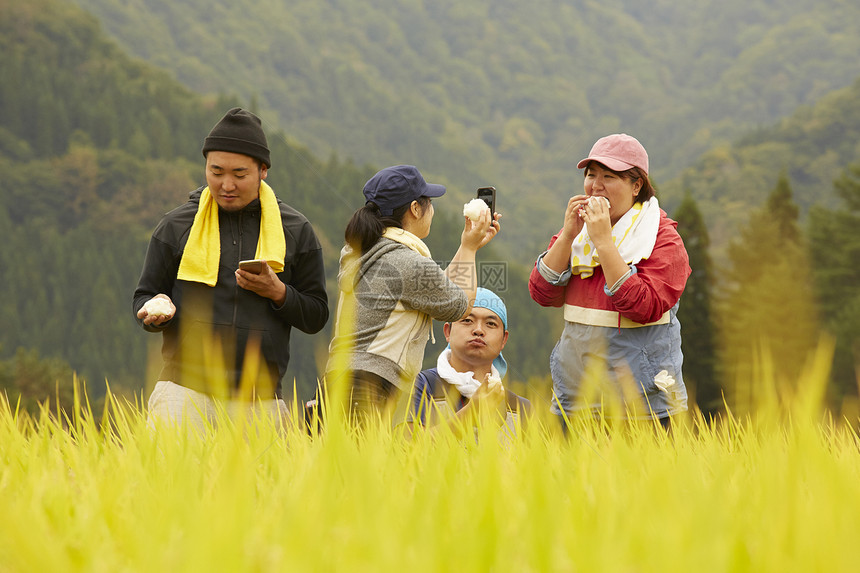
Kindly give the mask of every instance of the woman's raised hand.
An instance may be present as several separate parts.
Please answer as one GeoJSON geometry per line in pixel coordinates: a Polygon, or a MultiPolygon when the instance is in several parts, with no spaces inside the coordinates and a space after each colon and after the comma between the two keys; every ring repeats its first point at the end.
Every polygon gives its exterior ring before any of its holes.
{"type": "Polygon", "coordinates": [[[478,219],[474,221],[465,216],[465,224],[463,232],[461,236],[461,245],[465,248],[476,251],[484,246],[491,241],[500,230],[499,220],[502,215],[497,213],[491,218],[489,209],[483,211],[478,219]]]}
{"type": "Polygon", "coordinates": [[[567,244],[571,243],[576,236],[581,232],[584,222],[581,216],[581,210],[587,203],[588,197],[584,195],[578,195],[569,199],[565,212],[563,227],[558,240],[564,239],[567,244]]]}
{"type": "Polygon", "coordinates": [[[602,197],[594,197],[586,203],[581,210],[581,217],[587,227],[590,236],[596,247],[601,243],[607,241],[612,242],[612,226],[610,218],[610,213],[609,202],[602,197]]]}

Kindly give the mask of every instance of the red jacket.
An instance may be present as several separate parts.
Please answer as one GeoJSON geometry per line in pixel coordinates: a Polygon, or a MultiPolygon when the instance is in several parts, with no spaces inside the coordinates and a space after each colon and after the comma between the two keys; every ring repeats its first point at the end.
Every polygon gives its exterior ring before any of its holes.
{"type": "MultiPolygon", "coordinates": [[[[691,272],[688,256],[680,236],[676,230],[677,223],[670,219],[661,209],[661,217],[654,249],[648,259],[644,259],[635,264],[637,272],[630,276],[611,298],[604,290],[605,280],[602,267],[596,267],[591,277],[584,279],[574,274],[566,285],[552,285],[540,274],[537,263],[530,274],[529,289],[532,299],[542,306],[565,307],[576,307],[618,312],[623,317],[639,324],[656,322],[678,302],[691,272]]],[[[557,233],[550,242],[549,247],[557,240],[557,233]]]]}

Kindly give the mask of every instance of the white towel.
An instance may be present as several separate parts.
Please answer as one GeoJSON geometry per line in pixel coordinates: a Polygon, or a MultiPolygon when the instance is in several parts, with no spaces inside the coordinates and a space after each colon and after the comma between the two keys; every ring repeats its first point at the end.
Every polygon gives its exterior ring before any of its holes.
{"type": "MultiPolygon", "coordinates": [[[[658,201],[655,196],[643,203],[635,203],[632,208],[625,213],[612,228],[612,236],[620,255],[629,266],[649,257],[654,248],[661,215],[658,201]]],[[[598,254],[585,226],[571,244],[571,274],[578,275],[583,279],[589,278],[600,263],[598,254]]]]}
{"type": "MultiPolygon", "coordinates": [[[[439,356],[437,360],[437,371],[440,377],[447,382],[455,386],[460,394],[470,400],[480,386],[482,382],[474,379],[474,372],[470,371],[461,373],[455,370],[450,364],[451,349],[447,347],[439,356]]],[[[491,371],[493,376],[500,378],[499,373],[495,366],[491,366],[491,371]]]]}

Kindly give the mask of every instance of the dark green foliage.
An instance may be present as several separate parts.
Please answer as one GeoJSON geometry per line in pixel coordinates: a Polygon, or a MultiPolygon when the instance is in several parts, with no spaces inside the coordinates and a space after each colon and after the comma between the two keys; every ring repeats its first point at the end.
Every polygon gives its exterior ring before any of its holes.
{"type": "Polygon", "coordinates": [[[213,115],[211,109],[201,105],[187,89],[170,80],[166,73],[135,61],[123,54],[117,46],[103,36],[94,18],[68,3],[44,0],[24,3],[4,0],[0,3],[0,48],[4,56],[0,61],[0,76],[4,79],[0,92],[0,106],[3,110],[4,128],[14,136],[26,141],[35,156],[48,157],[64,153],[75,130],[85,132],[96,147],[120,149],[153,157],[187,156],[198,145],[202,136],[199,130],[213,115]]]}
{"type": "Polygon", "coordinates": [[[674,213],[674,217],[678,224],[677,229],[683,240],[688,254],[692,272],[687,281],[678,312],[678,318],[682,327],[682,349],[684,356],[684,382],[695,396],[697,405],[704,413],[713,413],[723,408],[723,394],[716,367],[716,325],[712,310],[712,293],[715,280],[713,265],[709,252],[710,242],[708,232],[692,192],[688,189],[682,202],[674,213]]]}
{"type": "Polygon", "coordinates": [[[833,369],[831,395],[837,398],[845,394],[856,395],[858,390],[860,357],[860,260],[860,163],[855,163],[844,171],[834,183],[842,204],[839,209],[816,207],[810,213],[808,224],[809,245],[822,317],[826,329],[837,338],[836,352],[833,369]]]}
{"type": "Polygon", "coordinates": [[[12,407],[33,414],[37,414],[41,405],[47,405],[50,411],[56,414],[61,410],[70,413],[74,410],[74,391],[73,384],[74,374],[69,364],[60,359],[40,359],[38,351],[19,349],[12,358],[0,361],[0,391],[6,395],[12,407]]]}

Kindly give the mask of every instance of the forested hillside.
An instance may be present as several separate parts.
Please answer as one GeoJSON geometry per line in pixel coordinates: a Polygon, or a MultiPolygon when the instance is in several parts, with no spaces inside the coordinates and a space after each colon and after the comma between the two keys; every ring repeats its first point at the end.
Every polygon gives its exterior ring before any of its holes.
{"type": "MultiPolygon", "coordinates": [[[[102,20],[107,30],[133,53],[173,73],[181,82],[201,93],[257,97],[264,115],[288,134],[325,155],[330,148],[361,163],[386,164],[411,161],[465,194],[481,184],[496,184],[509,223],[518,222],[518,233],[499,238],[511,254],[525,264],[543,244],[559,205],[580,183],[573,165],[599,136],[620,130],[638,136],[650,152],[656,183],[667,183],[708,149],[726,145],[753,128],[766,126],[860,77],[860,3],[849,0],[748,0],[665,1],[495,0],[422,2],[394,0],[292,0],[288,1],[240,0],[229,2],[146,0],[75,0],[102,20]]],[[[681,199],[680,185],[665,185],[664,203],[672,209],[681,199]]],[[[831,179],[816,180],[816,197],[829,202],[831,179]]],[[[753,203],[762,202],[775,177],[746,198],[753,203]]],[[[809,187],[798,187],[799,202],[806,206],[809,187]]],[[[725,238],[716,232],[713,244],[721,245],[725,238]]]]}
{"type": "MultiPolygon", "coordinates": [[[[0,228],[5,238],[0,257],[0,352],[9,357],[19,348],[35,349],[44,357],[61,358],[86,378],[97,396],[107,379],[114,388],[140,389],[158,373],[147,370],[147,353],[153,353],[150,366],[157,369],[159,337],[145,334],[131,318],[131,300],[150,233],[163,213],[182,202],[202,180],[201,141],[211,127],[236,100],[203,100],[158,70],[128,57],[103,35],[95,18],[60,0],[39,0],[26,4],[1,0],[0,37],[5,57],[0,62],[3,81],[0,87],[0,168],[6,175],[6,200],[0,208],[0,228]]],[[[330,199],[337,191],[361,186],[369,171],[333,160],[324,163],[272,132],[273,186],[286,189],[281,195],[322,225],[321,235],[336,242],[326,244],[330,267],[336,263],[338,224],[355,206],[330,199]]],[[[315,381],[314,348],[328,342],[298,335],[292,374],[302,380],[315,381]]]]}
{"type": "MultiPolygon", "coordinates": [[[[850,262],[820,248],[828,236],[853,253],[857,242],[857,171],[860,159],[860,80],[828,92],[847,78],[834,71],[850,69],[842,53],[857,40],[830,14],[784,23],[777,8],[756,17],[762,38],[751,54],[741,48],[755,33],[735,37],[735,60],[726,56],[716,30],[700,36],[679,23],[699,12],[692,7],[672,13],[678,37],[652,39],[655,15],[609,10],[594,4],[558,4],[558,19],[547,22],[519,8],[499,2],[484,10],[481,30],[499,40],[500,30],[556,30],[559,21],[578,23],[563,34],[583,65],[566,68],[552,33],[499,42],[494,52],[468,34],[464,24],[477,22],[476,7],[406,5],[403,13],[351,35],[354,49],[337,39],[327,48],[315,34],[365,18],[347,2],[327,13],[331,22],[314,24],[318,5],[294,5],[290,17],[304,23],[295,33],[296,50],[263,49],[247,39],[267,40],[268,28],[285,25],[271,18],[247,21],[244,33],[211,35],[254,46],[259,81],[246,82],[239,52],[227,54],[215,69],[199,59],[191,76],[209,79],[203,96],[170,77],[195,57],[189,45],[170,53],[171,35],[182,26],[182,6],[169,27],[158,20],[160,10],[139,10],[139,29],[151,32],[148,57],[174,55],[169,73],[130,57],[106,36],[96,18],[61,0],[0,1],[0,168],[6,176],[6,200],[0,208],[0,229],[6,238],[0,257],[0,387],[52,394],[57,377],[75,370],[99,393],[106,379],[113,387],[136,391],[154,380],[159,339],[138,329],[130,314],[130,301],[150,232],[162,214],[182,201],[202,180],[201,142],[211,126],[233,104],[255,108],[265,119],[274,161],[269,180],[281,198],[305,213],[317,228],[324,247],[332,308],[336,300],[336,266],[345,221],[361,203],[360,186],[379,166],[414,160],[431,179],[449,184],[450,194],[438,202],[429,246],[441,263],[454,253],[460,230],[460,206],[472,185],[491,182],[498,186],[503,233],[478,259],[495,270],[509,308],[511,336],[506,352],[512,380],[547,395],[547,358],[560,328],[560,314],[531,303],[525,286],[529,266],[561,222],[560,197],[581,188],[581,177],[570,168],[597,135],[616,130],[638,132],[651,153],[663,205],[670,211],[684,192],[688,198],[677,214],[697,265],[739,238],[768,235],[749,254],[742,241],[708,273],[693,273],[684,334],[721,345],[707,305],[714,291],[716,323],[737,315],[738,301],[774,318],[796,305],[790,294],[805,292],[804,313],[838,337],[834,399],[855,391],[852,371],[858,357],[857,274],[850,262]],[[604,52],[590,42],[598,22],[635,31],[650,22],[649,34],[631,34],[642,43],[704,42],[699,55],[724,77],[744,79],[719,97],[701,69],[677,52],[637,51],[617,42],[604,52]],[[689,96],[688,104],[662,109],[665,118],[680,117],[702,104],[695,126],[647,114],[615,91],[626,77],[627,93],[649,93],[671,82],[676,68],[686,72],[676,88],[689,96]],[[831,58],[785,60],[772,52],[789,29],[815,30],[826,19],[831,58]],[[783,247],[784,237],[764,229],[770,203],[787,195],[800,207],[783,209],[794,237],[791,254],[783,247]],[[286,66],[324,58],[318,69],[296,68],[281,99],[263,90],[280,89],[281,75],[264,68],[273,58],[286,66]],[[813,238],[808,275],[791,290],[780,287],[800,266],[807,233],[813,238]],[[756,308],[763,287],[742,280],[769,265],[761,280],[775,295],[756,308]],[[712,113],[732,98],[739,104],[737,117],[717,121],[712,113]],[[663,145],[693,129],[709,145],[663,145]],[[771,68],[787,69],[780,93],[767,91],[771,68]],[[466,78],[485,57],[473,85],[452,86],[452,78],[466,78]],[[637,75],[667,57],[662,74],[637,75]],[[361,50],[366,48],[386,64],[375,68],[361,50]],[[708,91],[708,105],[697,103],[694,87],[708,91]],[[273,109],[279,99],[293,102],[288,114],[273,109]],[[744,60],[762,75],[744,75],[738,67],[744,60]],[[412,105],[418,91],[436,103],[412,105]],[[743,93],[751,85],[771,104],[743,93]],[[407,14],[434,14],[428,21],[408,20],[407,14]],[[807,228],[802,219],[810,207],[815,215],[807,228]],[[328,67],[348,55],[351,66],[328,67]],[[713,143],[742,132],[734,143],[713,143]],[[522,81],[536,88],[525,94],[522,81]],[[771,114],[790,113],[772,122],[771,114]]],[[[325,356],[331,324],[316,337],[295,336],[291,373],[302,396],[309,396],[325,356]]],[[[690,380],[701,384],[719,409],[729,353],[713,350],[714,355],[690,357],[690,380]]],[[[202,24],[232,26],[232,7],[199,7],[198,19],[180,35],[213,48],[202,24]]],[[[727,7],[712,22],[750,15],[756,7],[727,7]]],[[[735,324],[742,350],[753,348],[752,329],[735,324]]],[[[796,360],[816,333],[808,332],[791,347],[796,360]]],[[[436,344],[428,345],[427,365],[444,344],[438,331],[436,344]]],[[[685,349],[702,355],[711,344],[698,345],[686,338],[685,349]]],[[[834,2],[833,9],[846,17],[855,7],[834,2]]],[[[111,4],[118,22],[129,5],[111,4]]],[[[780,333],[791,312],[768,328],[780,333]]],[[[757,328],[754,312],[744,311],[745,320],[757,328]]]]}
{"type": "Polygon", "coordinates": [[[839,199],[834,190],[834,181],[848,165],[860,161],[860,78],[851,85],[828,94],[811,106],[803,106],[787,117],[769,126],[753,130],[733,144],[714,147],[664,187],[674,193],[682,187],[692,190],[700,203],[712,236],[724,247],[735,234],[738,226],[747,220],[750,210],[763,202],[768,190],[775,185],[781,173],[785,173],[791,182],[795,199],[804,214],[814,205],[831,208],[838,204],[839,199]]]}
{"type": "MultiPolygon", "coordinates": [[[[5,200],[0,207],[0,232],[4,237],[0,263],[0,388],[28,388],[45,398],[55,395],[56,376],[63,371],[61,361],[71,369],[85,377],[94,396],[102,393],[106,379],[115,390],[138,390],[155,380],[160,337],[142,332],[131,316],[131,299],[150,234],[163,213],[182,202],[203,180],[201,146],[208,129],[238,100],[199,97],[150,65],[131,59],[102,34],[96,19],[62,0],[36,0],[28,3],[0,0],[0,78],[0,169],[5,175],[5,200]]],[[[359,189],[376,169],[331,157],[323,161],[303,147],[288,142],[284,134],[267,123],[273,166],[268,180],[281,198],[305,213],[317,229],[324,248],[332,311],[337,298],[336,269],[345,223],[352,212],[364,202],[359,189]]],[[[524,270],[512,264],[506,271],[511,291],[511,317],[521,325],[508,348],[513,372],[522,382],[545,371],[545,346],[552,343],[548,317],[530,321],[524,270]]],[[[288,386],[294,376],[301,395],[308,397],[316,383],[319,363],[325,360],[331,325],[314,337],[295,334],[288,386]]],[[[461,228],[457,218],[440,214],[434,222],[434,236],[428,242],[440,262],[453,255],[461,228]]],[[[505,261],[487,249],[484,261],[505,261]]],[[[70,398],[69,387],[60,393],[70,398]]]]}

